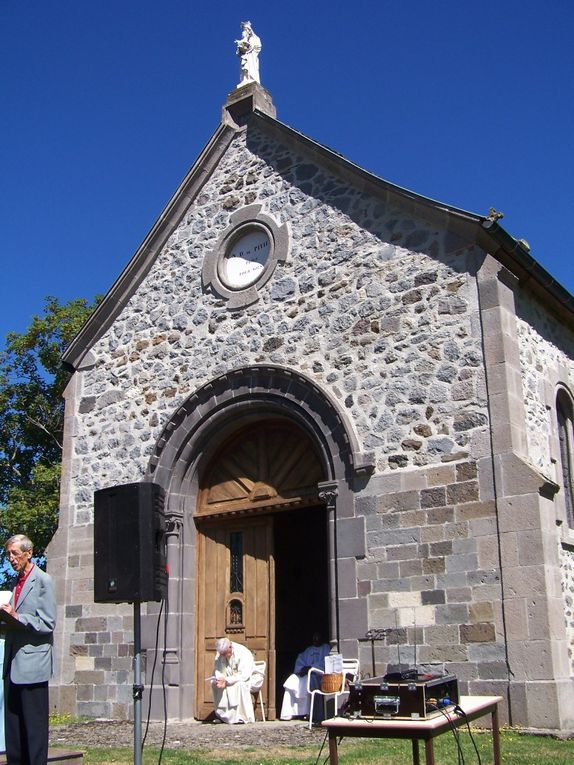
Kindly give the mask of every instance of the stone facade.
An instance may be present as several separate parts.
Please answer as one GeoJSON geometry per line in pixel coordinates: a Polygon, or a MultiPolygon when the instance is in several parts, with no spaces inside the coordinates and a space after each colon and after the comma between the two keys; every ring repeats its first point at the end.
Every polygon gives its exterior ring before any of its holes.
{"type": "MultiPolygon", "coordinates": [[[[554,316],[545,311],[538,301],[523,301],[518,302],[519,324],[519,340],[524,383],[526,415],[529,447],[528,454],[534,465],[559,486],[562,482],[556,425],[556,395],[561,386],[571,390],[574,377],[574,333],[554,316]]],[[[574,677],[573,574],[574,530],[568,527],[564,504],[563,492],[558,492],[555,502],[559,552],[567,636],[568,653],[570,664],[570,675],[574,677]]]]}
{"type": "MultiPolygon", "coordinates": [[[[250,114],[245,125],[235,97],[224,123],[92,323],[71,348],[66,361],[76,370],[67,391],[67,417],[61,521],[48,555],[62,604],[58,640],[63,657],[53,696],[57,707],[89,716],[127,717],[130,713],[133,625],[130,607],[93,604],[93,492],[101,487],[143,480],[157,480],[168,490],[168,510],[180,529],[170,540],[174,599],[186,606],[173,616],[189,640],[172,648],[169,712],[174,717],[193,716],[196,530],[192,520],[199,482],[191,466],[177,479],[184,451],[192,466],[201,428],[215,439],[221,412],[251,398],[309,421],[324,449],[331,534],[332,637],[367,670],[371,659],[369,643],[359,642],[368,629],[393,628],[389,637],[376,645],[376,665],[417,664],[456,673],[463,692],[502,694],[506,720],[546,728],[574,728],[573,716],[561,707],[572,695],[567,643],[572,641],[572,556],[557,530],[551,487],[556,478],[548,451],[550,367],[573,373],[571,340],[561,325],[509,276],[508,266],[489,255],[488,220],[474,219],[381,182],[262,114],[250,114]],[[230,311],[224,296],[202,282],[202,266],[230,225],[232,214],[254,204],[289,232],[289,253],[249,305],[230,311]],[[546,702],[542,710],[532,701],[543,685],[546,702]]],[[[151,644],[153,605],[144,627],[146,648],[151,644]]]]}
{"type": "Polygon", "coordinates": [[[331,392],[352,419],[365,448],[375,452],[378,470],[428,465],[446,456],[451,459],[468,457],[471,443],[486,432],[487,418],[479,336],[473,323],[477,310],[476,288],[464,272],[477,254],[471,247],[450,253],[428,224],[404,217],[357,192],[286,149],[274,146],[264,160],[257,157],[262,138],[249,150],[240,134],[192,208],[169,240],[148,275],[109,331],[91,350],[99,362],[82,376],[81,425],[74,442],[75,455],[85,466],[86,491],[77,485],[74,521],[79,524],[91,521],[93,485],[126,481],[135,474],[143,475],[153,447],[167,419],[199,385],[231,369],[261,363],[282,365],[309,374],[331,392]],[[230,212],[253,201],[255,193],[272,215],[282,210],[281,219],[291,226],[293,242],[289,260],[257,304],[236,315],[202,291],[200,275],[203,259],[229,224],[230,212]],[[291,166],[294,177],[317,178],[305,181],[306,195],[271,168],[291,166]],[[385,229],[394,241],[418,241],[419,251],[381,241],[385,229]],[[358,209],[353,219],[339,208],[358,209]]]}
{"type": "Polygon", "coordinates": [[[563,547],[562,552],[562,584],[564,596],[565,608],[565,615],[567,627],[568,652],[570,663],[570,673],[574,677],[574,551],[570,548],[563,547]]]}
{"type": "Polygon", "coordinates": [[[552,418],[555,418],[555,402],[557,386],[561,384],[568,386],[574,378],[574,334],[559,318],[548,313],[538,301],[521,299],[517,302],[518,324],[518,335],[525,399],[528,439],[528,454],[533,464],[542,472],[558,483],[560,479],[556,471],[557,458],[555,438],[555,430],[552,426],[552,418]]]}

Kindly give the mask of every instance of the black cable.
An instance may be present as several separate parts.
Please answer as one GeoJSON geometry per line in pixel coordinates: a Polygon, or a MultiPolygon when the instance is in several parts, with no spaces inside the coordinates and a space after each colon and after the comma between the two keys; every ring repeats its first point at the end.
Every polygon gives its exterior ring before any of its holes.
{"type": "MultiPolygon", "coordinates": [[[[315,761],[314,765],[318,765],[319,760],[321,756],[326,741],[329,734],[328,730],[325,735],[315,761]]],[[[328,762],[330,757],[330,752],[324,760],[322,765],[328,762]]],[[[338,745],[342,742],[343,736],[341,736],[338,741],[338,745]]]]}
{"type": "Polygon", "coordinates": [[[448,723],[454,738],[457,746],[458,760],[459,765],[465,765],[464,755],[462,749],[458,732],[454,723],[443,707],[437,705],[437,708],[440,712],[446,719],[448,723]]]}
{"type": "Polygon", "coordinates": [[[477,756],[478,765],[482,765],[480,754],[478,748],[471,730],[469,721],[467,715],[461,707],[457,705],[454,709],[455,713],[464,718],[468,731],[470,738],[477,756]]]}
{"type": "MultiPolygon", "coordinates": [[[[330,759],[330,751],[325,758],[322,764],[322,765],[326,765],[326,764],[330,759]]],[[[344,737],[345,736],[340,736],[337,743],[337,748],[340,745],[344,737]]],[[[324,741],[323,744],[324,746],[324,741]]]]}
{"type": "Polygon", "coordinates": [[[319,751],[316,759],[314,765],[317,765],[318,762],[323,750],[328,735],[328,731],[327,731],[323,740],[319,751]]]}
{"type": "Polygon", "coordinates": [[[167,631],[169,612],[169,589],[166,587],[165,606],[166,604],[164,623],[164,632],[163,639],[164,643],[163,650],[162,675],[161,674],[162,682],[163,710],[164,714],[164,723],[162,741],[158,761],[158,765],[161,765],[162,759],[167,737],[167,695],[165,683],[166,662],[167,650],[167,631]]]}
{"type": "Polygon", "coordinates": [[[149,729],[151,713],[151,708],[154,676],[157,663],[158,650],[159,646],[159,633],[162,611],[163,613],[164,601],[162,598],[158,615],[156,627],[155,642],[154,659],[151,672],[148,705],[146,724],[145,731],[142,742],[142,755],[145,742],[149,729]]]}

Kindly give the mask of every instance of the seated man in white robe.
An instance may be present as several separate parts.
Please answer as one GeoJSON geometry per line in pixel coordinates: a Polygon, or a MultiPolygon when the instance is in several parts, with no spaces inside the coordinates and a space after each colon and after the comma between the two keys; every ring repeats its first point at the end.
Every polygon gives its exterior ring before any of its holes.
{"type": "Polygon", "coordinates": [[[329,644],[322,642],[320,633],[314,633],[312,637],[312,644],[297,656],[294,669],[294,673],[289,676],[283,685],[285,689],[280,717],[281,720],[290,720],[295,717],[303,717],[309,715],[310,696],[307,690],[307,676],[309,669],[316,668],[324,671],[324,661],[330,650],[329,644]]]}
{"type": "Polygon", "coordinates": [[[222,638],[216,641],[215,647],[217,652],[214,669],[214,675],[211,680],[213,692],[215,711],[216,716],[225,723],[233,724],[254,722],[254,711],[251,691],[257,679],[253,677],[255,671],[253,654],[248,648],[240,644],[232,642],[226,638],[222,638]]]}

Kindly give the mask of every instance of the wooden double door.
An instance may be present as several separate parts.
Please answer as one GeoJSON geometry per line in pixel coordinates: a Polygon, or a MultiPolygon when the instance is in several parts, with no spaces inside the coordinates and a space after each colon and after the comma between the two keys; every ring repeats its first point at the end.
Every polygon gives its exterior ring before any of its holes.
{"type": "Polygon", "coordinates": [[[205,680],[213,673],[214,645],[217,638],[224,637],[247,646],[258,660],[266,660],[267,671],[263,694],[268,718],[273,719],[279,715],[284,680],[292,672],[296,654],[310,644],[313,632],[319,630],[328,640],[328,579],[326,514],[323,506],[315,506],[249,518],[210,520],[198,525],[198,575],[197,674],[196,718],[204,719],[214,712],[211,685],[205,680]]]}

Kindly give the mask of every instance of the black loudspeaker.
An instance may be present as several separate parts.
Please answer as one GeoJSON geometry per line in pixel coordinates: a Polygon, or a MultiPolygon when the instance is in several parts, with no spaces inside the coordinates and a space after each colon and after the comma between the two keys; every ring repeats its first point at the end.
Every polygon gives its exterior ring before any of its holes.
{"type": "Polygon", "coordinates": [[[144,601],[160,601],[166,596],[167,582],[167,566],[164,507],[164,491],[160,485],[143,482],[115,486],[99,490],[94,493],[94,601],[112,603],[144,601]]]}

